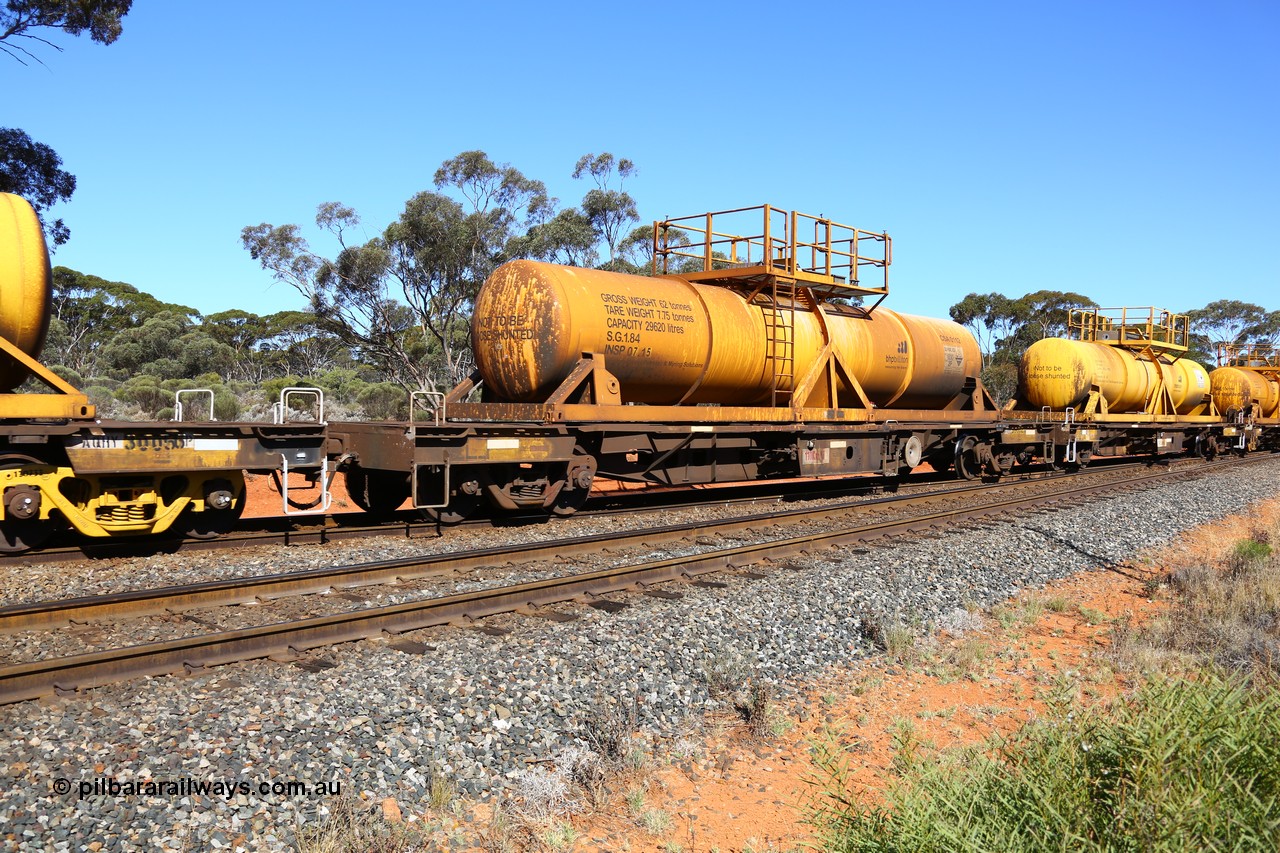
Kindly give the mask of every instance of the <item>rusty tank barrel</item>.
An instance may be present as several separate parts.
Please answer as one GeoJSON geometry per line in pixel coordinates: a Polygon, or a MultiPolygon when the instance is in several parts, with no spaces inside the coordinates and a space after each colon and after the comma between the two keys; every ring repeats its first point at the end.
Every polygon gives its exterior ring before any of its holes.
{"type": "MultiPolygon", "coordinates": [[[[783,320],[769,306],[748,301],[742,293],[724,287],[692,283],[676,276],[647,277],[521,260],[507,263],[493,273],[477,295],[472,325],[477,367],[490,391],[507,402],[543,401],[568,376],[584,352],[604,353],[607,369],[619,379],[623,403],[760,405],[769,403],[776,368],[770,330],[790,321],[790,308],[782,308],[783,320]]],[[[874,405],[934,409],[951,401],[980,369],[980,351],[971,333],[952,321],[902,315],[879,307],[873,313],[824,305],[823,317],[797,304],[791,342],[778,350],[793,353],[794,365],[777,364],[788,391],[818,359],[825,343],[824,322],[833,347],[874,405]]]]}
{"type": "MultiPolygon", "coordinates": [[[[28,356],[37,357],[42,350],[51,318],[51,274],[49,257],[38,217],[29,203],[17,195],[0,193],[0,335],[28,356]]],[[[0,352],[0,392],[10,391],[20,385],[31,371],[8,354],[0,352]]]]}
{"type": "Polygon", "coordinates": [[[1247,367],[1225,366],[1216,369],[1210,374],[1211,392],[1214,403],[1220,413],[1224,414],[1241,411],[1252,403],[1257,401],[1259,409],[1257,416],[1267,418],[1277,417],[1280,412],[1280,384],[1275,379],[1247,367]]]}
{"type": "Polygon", "coordinates": [[[1087,399],[1092,386],[1097,386],[1111,412],[1142,412],[1159,379],[1164,379],[1177,414],[1189,414],[1206,402],[1209,392],[1208,373],[1200,364],[1182,357],[1172,363],[1140,357],[1127,349],[1091,342],[1057,338],[1046,338],[1033,343],[1023,355],[1019,368],[1018,397],[1031,407],[1061,410],[1082,405],[1087,399]]]}

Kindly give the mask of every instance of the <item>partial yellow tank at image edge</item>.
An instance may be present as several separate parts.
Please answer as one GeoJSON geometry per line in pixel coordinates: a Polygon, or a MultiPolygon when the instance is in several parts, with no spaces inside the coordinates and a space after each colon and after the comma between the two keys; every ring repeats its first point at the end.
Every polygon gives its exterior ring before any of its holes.
{"type": "MultiPolygon", "coordinates": [[[[669,405],[679,404],[768,405],[776,368],[788,390],[815,364],[825,343],[821,318],[802,306],[795,309],[792,344],[779,350],[795,353],[793,364],[775,363],[770,338],[777,321],[771,310],[728,288],[689,282],[676,276],[648,277],[521,260],[503,265],[491,275],[477,296],[472,324],[476,362],[487,387],[500,399],[513,402],[543,401],[568,376],[584,352],[604,354],[607,369],[618,378],[623,402],[669,405]]],[[[978,343],[964,327],[950,321],[899,314],[880,307],[868,315],[828,307],[825,319],[832,345],[874,405],[904,408],[940,407],[956,396],[981,367],[978,343]]]]}
{"type": "Polygon", "coordinates": [[[1254,415],[1265,418],[1274,418],[1280,414],[1280,383],[1256,371],[1244,367],[1226,366],[1215,369],[1210,375],[1212,397],[1219,412],[1225,415],[1242,410],[1253,401],[1258,401],[1260,411],[1254,415]]]}
{"type": "MultiPolygon", "coordinates": [[[[51,274],[49,257],[38,217],[29,203],[17,195],[0,193],[0,334],[28,356],[37,357],[42,349],[49,325],[51,313],[51,274]]],[[[21,384],[31,371],[6,354],[0,353],[0,391],[9,391],[21,384]]]]}
{"type": "Polygon", "coordinates": [[[1091,388],[1096,385],[1112,413],[1141,412],[1160,380],[1168,390],[1177,414],[1189,414],[1207,401],[1210,385],[1208,374],[1204,367],[1189,359],[1154,362],[1123,348],[1090,342],[1059,338],[1046,338],[1033,343],[1023,355],[1019,368],[1018,395],[1030,408],[1048,408],[1055,411],[1079,407],[1087,401],[1091,388]]]}

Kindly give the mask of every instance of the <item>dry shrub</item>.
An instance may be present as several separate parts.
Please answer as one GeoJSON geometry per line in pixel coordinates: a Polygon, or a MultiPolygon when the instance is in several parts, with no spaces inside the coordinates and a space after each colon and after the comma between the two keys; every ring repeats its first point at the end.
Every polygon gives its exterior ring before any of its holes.
{"type": "Polygon", "coordinates": [[[367,803],[353,796],[343,796],[333,802],[327,818],[317,826],[299,828],[296,837],[296,849],[301,853],[405,853],[422,849],[423,841],[419,833],[407,825],[388,823],[383,816],[380,803],[367,803]]]}
{"type": "Polygon", "coordinates": [[[1209,666],[1272,682],[1280,677],[1280,562],[1270,544],[1271,536],[1263,533],[1238,542],[1220,568],[1196,563],[1178,568],[1168,578],[1175,597],[1169,614],[1139,629],[1119,625],[1113,633],[1113,653],[1119,664],[1146,672],[1161,669],[1184,671],[1209,666]]]}
{"type": "Polygon", "coordinates": [[[735,706],[746,725],[750,736],[757,740],[767,740],[773,733],[772,725],[775,714],[773,703],[773,686],[765,681],[756,679],[747,688],[745,697],[736,702],[735,706]]]}

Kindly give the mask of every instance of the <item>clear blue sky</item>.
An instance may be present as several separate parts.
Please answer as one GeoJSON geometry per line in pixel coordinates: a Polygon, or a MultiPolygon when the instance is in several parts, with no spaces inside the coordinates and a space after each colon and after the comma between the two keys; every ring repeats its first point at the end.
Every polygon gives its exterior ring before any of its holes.
{"type": "MultiPolygon", "coordinates": [[[[72,201],[54,208],[73,231],[53,262],[139,288],[208,313],[237,307],[261,313],[302,306],[302,298],[261,271],[239,244],[240,228],[262,222],[311,224],[317,203],[339,200],[360,212],[369,237],[383,230],[447,157],[476,147],[542,181],[566,204],[577,203],[587,186],[569,177],[578,155],[606,150],[635,160],[640,172],[627,183],[644,220],[769,202],[893,235],[890,308],[938,316],[971,291],[1077,290],[1108,306],[1153,304],[1182,311],[1224,297],[1280,308],[1280,2],[752,3],[707,4],[308,2],[135,0],[121,39],[109,48],[54,32],[65,51],[41,50],[46,67],[0,59],[6,95],[0,121],[54,147],[80,183],[72,201]]],[[[332,246],[312,232],[312,246],[326,253],[332,246]]]]}

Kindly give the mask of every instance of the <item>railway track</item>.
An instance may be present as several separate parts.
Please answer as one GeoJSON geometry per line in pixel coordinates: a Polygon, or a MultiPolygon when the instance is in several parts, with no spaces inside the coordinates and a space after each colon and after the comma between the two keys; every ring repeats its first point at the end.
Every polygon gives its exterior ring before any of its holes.
{"type": "Polygon", "coordinates": [[[78,690],[134,677],[196,671],[221,664],[262,657],[290,659],[324,645],[435,626],[470,622],[500,613],[537,611],[553,603],[577,600],[603,605],[603,596],[631,589],[668,596],[680,594],[648,588],[673,581],[694,580],[714,572],[735,572],[765,561],[784,560],[806,552],[935,529],[965,520],[999,515],[1207,473],[1268,458],[1255,457],[1189,466],[1180,471],[1111,469],[1080,483],[1080,477],[966,487],[946,492],[753,515],[709,524],[677,525],[575,540],[555,540],[532,548],[496,549],[117,594],[0,608],[0,630],[14,631],[61,624],[261,600],[463,570],[459,566],[479,567],[510,559],[535,560],[640,544],[644,546],[751,528],[762,523],[795,525],[819,517],[856,515],[923,504],[944,504],[940,508],[889,520],[847,521],[817,532],[577,574],[149,644],[0,667],[0,703],[9,703],[78,690]],[[993,496],[995,500],[967,500],[980,495],[993,496]],[[955,506],[962,494],[966,505],[955,506]]]}
{"type": "MultiPolygon", "coordinates": [[[[942,490],[910,495],[897,494],[881,498],[765,512],[719,520],[646,527],[630,531],[549,540],[537,545],[516,545],[410,557],[352,565],[221,580],[0,607],[0,634],[24,630],[52,628],[107,619],[173,613],[208,607],[260,603],[291,596],[309,595],[381,584],[398,584],[427,577],[455,575],[515,561],[527,563],[637,547],[654,547],[707,536],[731,534],[757,528],[760,524],[799,523],[855,513],[871,513],[977,496],[1022,485],[1039,480],[956,486],[942,490]]],[[[1109,476],[1124,469],[1112,469],[1106,472],[1091,472],[1090,476],[1109,476]]],[[[725,503],[751,503],[761,498],[737,498],[725,503]]]]}
{"type": "MultiPolygon", "coordinates": [[[[0,565],[21,565],[68,562],[82,559],[142,556],[169,551],[202,551],[261,546],[319,545],[382,536],[413,539],[438,537],[447,529],[413,511],[400,511],[392,518],[375,524],[344,521],[340,515],[313,524],[296,518],[267,517],[244,520],[236,531],[214,539],[149,538],[141,541],[115,540],[104,542],[83,541],[76,544],[64,544],[2,558],[0,565]]],[[[577,512],[575,518],[587,518],[685,507],[694,504],[736,505],[782,501],[802,496],[806,499],[884,492],[884,481],[876,477],[863,483],[849,481],[815,491],[812,480],[783,484],[755,483],[706,489],[659,491],[622,491],[596,497],[597,507],[577,512]]],[[[457,527],[489,527],[547,523],[546,513],[468,519],[457,527]]],[[[896,484],[895,489],[929,488],[942,481],[935,474],[896,484]]]]}
{"type": "MultiPolygon", "coordinates": [[[[185,539],[177,536],[99,541],[84,539],[0,558],[0,565],[26,565],[69,562],[86,559],[137,557],[176,551],[196,552],[262,546],[322,545],[377,536],[410,539],[439,537],[452,528],[505,527],[546,524],[550,520],[546,513],[513,514],[496,517],[480,515],[453,526],[443,526],[412,510],[404,510],[381,522],[357,523],[366,516],[361,513],[340,514],[310,522],[304,517],[270,516],[243,520],[236,531],[211,539],[185,539]]],[[[580,510],[573,518],[586,519],[648,511],[656,512],[696,505],[733,506],[883,493],[887,489],[896,492],[935,488],[957,482],[950,474],[923,473],[892,482],[877,477],[759,482],[692,488],[658,488],[605,492],[593,499],[591,508],[580,510]]],[[[1039,466],[1010,478],[1018,480],[1059,474],[1039,466]]]]}
{"type": "MultiPolygon", "coordinates": [[[[312,523],[300,518],[268,517],[243,520],[236,531],[214,539],[149,538],[133,541],[126,539],[99,541],[84,539],[0,558],[0,565],[27,565],[70,562],[86,559],[125,558],[180,551],[196,552],[262,546],[322,545],[379,536],[409,539],[440,537],[447,529],[413,511],[399,511],[393,518],[373,524],[344,520],[341,514],[312,523]]],[[[575,518],[592,518],[646,511],[657,512],[694,505],[733,506],[883,493],[887,489],[896,493],[942,488],[957,481],[949,474],[925,473],[890,482],[878,477],[819,480],[808,479],[779,482],[757,482],[711,487],[635,490],[604,493],[594,498],[592,507],[575,513],[575,518]]],[[[490,527],[548,523],[546,513],[470,518],[457,527],[490,527]]],[[[1063,476],[1061,472],[1038,466],[1005,478],[1004,483],[1053,476],[1063,476]]],[[[1135,464],[1122,459],[1097,461],[1090,470],[1135,464]]],[[[1190,460],[1161,460],[1157,465],[1177,465],[1190,460]]],[[[364,517],[361,513],[349,513],[352,519],[364,517]]]]}

